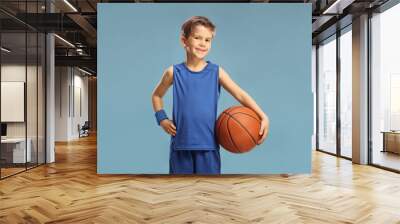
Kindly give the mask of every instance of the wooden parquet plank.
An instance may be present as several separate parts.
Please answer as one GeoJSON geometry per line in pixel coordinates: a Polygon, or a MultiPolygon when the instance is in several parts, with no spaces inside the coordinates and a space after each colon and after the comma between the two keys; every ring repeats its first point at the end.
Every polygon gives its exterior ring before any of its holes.
{"type": "Polygon", "coordinates": [[[352,164],[351,162],[318,152],[313,152],[312,173],[297,175],[237,175],[203,176],[135,175],[97,175],[96,170],[96,137],[92,136],[67,143],[59,143],[56,147],[56,163],[45,165],[0,181],[0,223],[128,223],[243,223],[368,223],[379,224],[400,223],[400,175],[372,167],[352,164]]]}

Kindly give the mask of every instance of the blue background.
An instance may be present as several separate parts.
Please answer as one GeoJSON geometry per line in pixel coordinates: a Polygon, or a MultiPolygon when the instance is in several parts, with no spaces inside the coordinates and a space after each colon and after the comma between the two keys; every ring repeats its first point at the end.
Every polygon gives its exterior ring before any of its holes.
{"type": "MultiPolygon", "coordinates": [[[[311,4],[262,4],[258,3],[210,4],[191,3],[183,4],[109,4],[99,4],[98,13],[98,174],[161,174],[169,172],[169,144],[170,138],[156,123],[152,106],[151,95],[163,72],[170,65],[179,63],[185,60],[185,53],[179,42],[180,25],[191,16],[200,15],[208,17],[217,27],[216,36],[207,59],[223,67],[237,84],[254,98],[258,104],[270,118],[270,135],[264,143],[246,154],[232,154],[221,148],[222,173],[266,174],[279,173],[309,173],[311,169],[311,145],[313,106],[311,87],[311,4]]],[[[219,105],[219,113],[230,106],[239,104],[223,87],[219,105]]],[[[164,98],[164,108],[172,119],[172,85],[164,98]]]]}

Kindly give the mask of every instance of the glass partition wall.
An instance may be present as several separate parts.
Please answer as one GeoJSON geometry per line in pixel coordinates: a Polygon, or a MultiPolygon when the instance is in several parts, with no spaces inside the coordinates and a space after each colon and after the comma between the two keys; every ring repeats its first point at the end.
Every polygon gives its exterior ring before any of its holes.
{"type": "Polygon", "coordinates": [[[324,152],[346,158],[351,160],[352,154],[352,86],[352,27],[349,25],[328,38],[319,43],[317,47],[317,80],[317,125],[317,149],[324,152]]]}
{"type": "Polygon", "coordinates": [[[0,103],[1,136],[0,153],[0,178],[2,179],[15,174],[45,163],[45,60],[46,56],[45,49],[45,34],[39,31],[18,19],[17,17],[29,13],[38,13],[43,12],[44,1],[19,1],[16,6],[11,1],[0,2],[0,7],[4,6],[11,7],[17,7],[17,14],[14,16],[2,10],[0,12],[0,45],[1,49],[0,64],[1,68],[0,78],[1,84],[0,88],[1,92],[0,103]]]}
{"type": "Polygon", "coordinates": [[[400,55],[400,32],[398,28],[400,17],[400,4],[398,4],[381,13],[373,14],[371,21],[371,79],[370,118],[371,122],[370,131],[370,136],[372,143],[370,154],[370,162],[374,165],[384,168],[400,172],[400,65],[399,61],[400,55]]]}
{"type": "MultiPolygon", "coordinates": [[[[400,3],[389,3],[376,9],[369,18],[368,34],[369,44],[369,69],[368,104],[369,109],[368,113],[369,143],[368,164],[400,173],[400,65],[399,61],[400,55],[400,33],[398,26],[400,19],[400,3]]],[[[317,149],[324,152],[346,158],[351,160],[352,154],[352,54],[352,29],[350,25],[317,45],[317,114],[316,122],[317,130],[317,149]]]]}
{"type": "Polygon", "coordinates": [[[336,70],[336,34],[326,40],[320,43],[317,49],[317,57],[318,69],[317,73],[318,77],[318,115],[318,130],[317,137],[318,149],[329,153],[336,154],[336,90],[336,81],[337,77],[336,70]]]}
{"type": "Polygon", "coordinates": [[[341,156],[348,158],[352,158],[352,38],[351,25],[350,25],[341,31],[340,42],[340,47],[339,52],[340,58],[339,62],[340,66],[340,109],[340,151],[341,156]]]}

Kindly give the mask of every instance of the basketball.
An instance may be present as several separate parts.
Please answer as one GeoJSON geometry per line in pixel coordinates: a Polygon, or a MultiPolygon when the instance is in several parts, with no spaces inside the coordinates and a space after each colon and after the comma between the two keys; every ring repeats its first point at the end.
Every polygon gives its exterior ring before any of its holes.
{"type": "Polygon", "coordinates": [[[215,128],[216,128],[216,136],[219,144],[224,148],[229,151],[233,153],[244,153],[249,151],[254,148],[257,144],[261,137],[259,133],[261,125],[261,120],[258,116],[252,109],[242,106],[234,106],[227,109],[221,113],[217,120],[215,128]]]}

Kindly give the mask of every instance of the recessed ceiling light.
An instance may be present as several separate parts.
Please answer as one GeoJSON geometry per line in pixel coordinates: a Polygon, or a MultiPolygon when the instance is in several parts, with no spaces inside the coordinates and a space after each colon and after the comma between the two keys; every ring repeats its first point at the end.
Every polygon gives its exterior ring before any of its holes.
{"type": "Polygon", "coordinates": [[[354,2],[356,0],[336,0],[325,10],[324,11],[322,14],[326,15],[327,14],[342,14],[344,9],[354,2]]]}
{"type": "Polygon", "coordinates": [[[89,75],[92,76],[92,74],[87,71],[82,69],[78,67],[78,71],[79,70],[84,73],[89,75]]]}
{"type": "Polygon", "coordinates": [[[10,53],[12,51],[4,47],[1,47],[1,51],[3,51],[7,53],[10,53]]]}
{"type": "Polygon", "coordinates": [[[74,48],[75,48],[75,45],[74,45],[65,39],[60,36],[56,34],[54,34],[55,36],[56,37],[68,45],[74,48]]]}
{"type": "Polygon", "coordinates": [[[69,2],[67,1],[69,0],[64,0],[64,1],[73,11],[78,12],[78,10],[69,2]]]}

